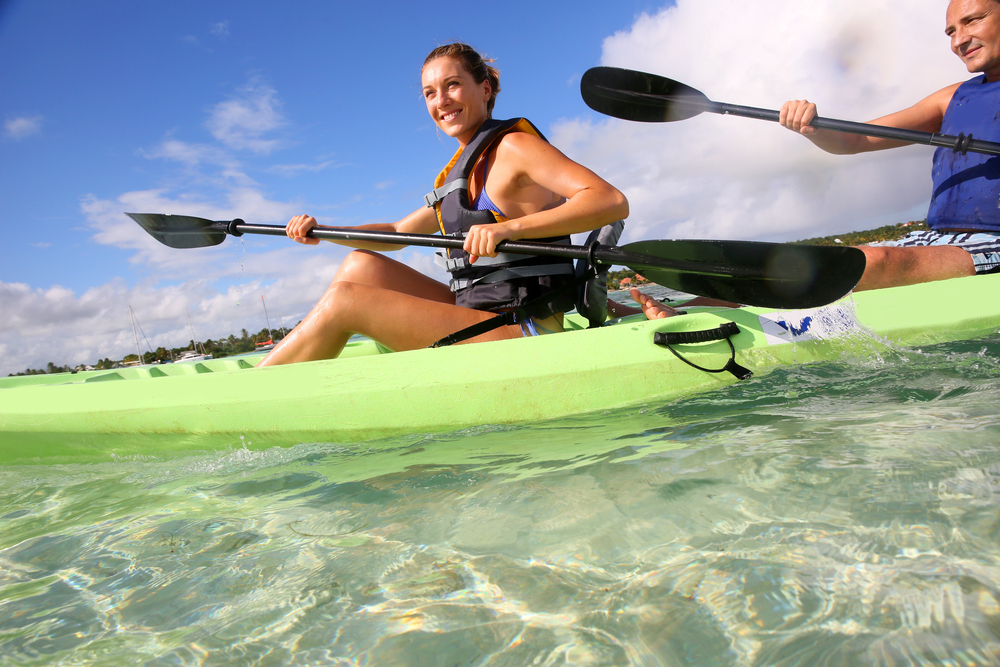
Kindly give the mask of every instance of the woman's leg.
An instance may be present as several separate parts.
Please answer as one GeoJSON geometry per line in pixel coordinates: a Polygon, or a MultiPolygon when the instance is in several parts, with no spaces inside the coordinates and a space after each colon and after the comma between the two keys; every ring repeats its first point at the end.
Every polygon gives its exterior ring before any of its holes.
{"type": "MultiPolygon", "coordinates": [[[[376,340],[395,351],[426,347],[450,333],[491,318],[495,314],[456,306],[449,288],[398,262],[367,251],[356,251],[348,258],[324,295],[301,323],[279,343],[258,366],[266,366],[337,357],[353,334],[360,334],[376,340]]],[[[521,337],[519,326],[506,326],[466,341],[475,342],[521,337]]]]}
{"type": "Polygon", "coordinates": [[[338,282],[348,282],[367,285],[401,292],[440,302],[454,304],[454,296],[449,286],[432,279],[404,264],[376,252],[365,250],[355,250],[348,255],[340,266],[332,284],[338,282]]]}

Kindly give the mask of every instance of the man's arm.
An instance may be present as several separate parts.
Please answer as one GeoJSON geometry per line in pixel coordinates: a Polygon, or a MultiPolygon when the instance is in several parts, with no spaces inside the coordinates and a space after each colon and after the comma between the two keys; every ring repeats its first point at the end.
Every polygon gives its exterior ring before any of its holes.
{"type": "MultiPolygon", "coordinates": [[[[881,138],[850,134],[815,128],[808,124],[818,115],[816,105],[805,100],[787,101],[780,109],[780,124],[806,137],[824,151],[835,154],[854,154],[903,146],[908,143],[881,138]]],[[[935,133],[940,131],[945,112],[955,91],[961,83],[956,83],[932,94],[911,107],[871,121],[870,124],[935,133]]]]}

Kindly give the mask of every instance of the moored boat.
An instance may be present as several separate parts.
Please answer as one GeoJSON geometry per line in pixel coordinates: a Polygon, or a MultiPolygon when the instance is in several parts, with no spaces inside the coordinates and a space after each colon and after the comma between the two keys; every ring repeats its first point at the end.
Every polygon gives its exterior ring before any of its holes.
{"type": "Polygon", "coordinates": [[[188,350],[175,359],[173,363],[179,363],[208,360],[213,358],[213,355],[200,352],[196,350],[188,350]]]}
{"type": "Polygon", "coordinates": [[[644,403],[661,403],[738,381],[735,373],[721,371],[731,360],[761,377],[769,368],[877,353],[889,345],[919,345],[984,337],[1000,331],[1000,274],[859,293],[817,309],[783,311],[770,308],[698,308],[676,317],[651,321],[636,317],[588,330],[572,315],[563,334],[388,354],[371,341],[351,343],[340,358],[253,370],[259,357],[226,358],[160,366],[0,379],[0,462],[46,462],[230,447],[250,443],[255,448],[294,443],[364,441],[405,433],[446,431],[473,425],[526,422],[644,403]],[[702,342],[664,341],[664,334],[675,334],[702,342]]]}

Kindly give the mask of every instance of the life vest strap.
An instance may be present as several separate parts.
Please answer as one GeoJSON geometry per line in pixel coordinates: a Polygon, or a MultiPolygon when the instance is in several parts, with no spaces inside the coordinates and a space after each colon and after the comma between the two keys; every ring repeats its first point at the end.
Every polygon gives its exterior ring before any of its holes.
{"type": "Polygon", "coordinates": [[[468,189],[468,179],[464,178],[459,178],[434,189],[425,195],[423,199],[427,207],[432,208],[449,194],[457,190],[468,189]]]}
{"type": "MultiPolygon", "coordinates": [[[[462,257],[453,259],[446,256],[444,252],[440,251],[435,254],[435,263],[450,272],[467,268],[471,266],[468,262],[466,258],[462,257]]],[[[474,265],[479,266],[486,266],[511,263],[525,259],[524,255],[509,253],[500,253],[494,257],[479,257],[474,265]]]]}
{"type": "Polygon", "coordinates": [[[559,275],[575,275],[574,265],[567,263],[562,264],[534,265],[519,267],[511,267],[497,271],[476,279],[468,280],[453,279],[450,281],[451,289],[454,292],[479,284],[488,284],[507,281],[518,278],[559,275]]]}
{"type": "Polygon", "coordinates": [[[439,340],[428,347],[433,348],[442,347],[457,343],[493,330],[502,326],[517,324],[528,318],[527,311],[523,308],[499,314],[494,317],[455,332],[439,340]]]}
{"type": "Polygon", "coordinates": [[[539,310],[543,306],[549,303],[565,292],[574,291],[583,283],[593,278],[596,274],[596,269],[592,268],[575,281],[559,288],[549,291],[520,308],[499,314],[494,317],[453,333],[437,341],[428,347],[435,348],[457,343],[493,330],[501,326],[518,324],[532,317],[545,318],[554,314],[546,308],[539,310]]]}

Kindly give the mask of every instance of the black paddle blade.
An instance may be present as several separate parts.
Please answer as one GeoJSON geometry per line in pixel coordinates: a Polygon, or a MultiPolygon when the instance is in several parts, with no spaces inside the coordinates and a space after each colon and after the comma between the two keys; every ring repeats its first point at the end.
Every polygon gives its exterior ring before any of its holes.
{"type": "Polygon", "coordinates": [[[645,267],[643,262],[629,262],[628,266],[652,281],[675,290],[753,306],[783,309],[813,308],[828,304],[846,295],[857,285],[865,268],[866,261],[864,253],[856,248],[734,241],[684,240],[660,241],[653,240],[627,244],[622,250],[655,260],[645,267]]]}
{"type": "Polygon", "coordinates": [[[227,236],[225,223],[217,223],[206,219],[181,215],[125,213],[130,217],[158,241],[169,247],[183,249],[214,246],[223,242],[227,236]]]}
{"type": "Polygon", "coordinates": [[[581,81],[581,94],[587,105],[598,112],[621,119],[646,122],[669,122],[687,119],[702,113],[713,103],[699,91],[679,82],[656,75],[625,69],[610,67],[594,67],[585,72],[581,81]]]}

